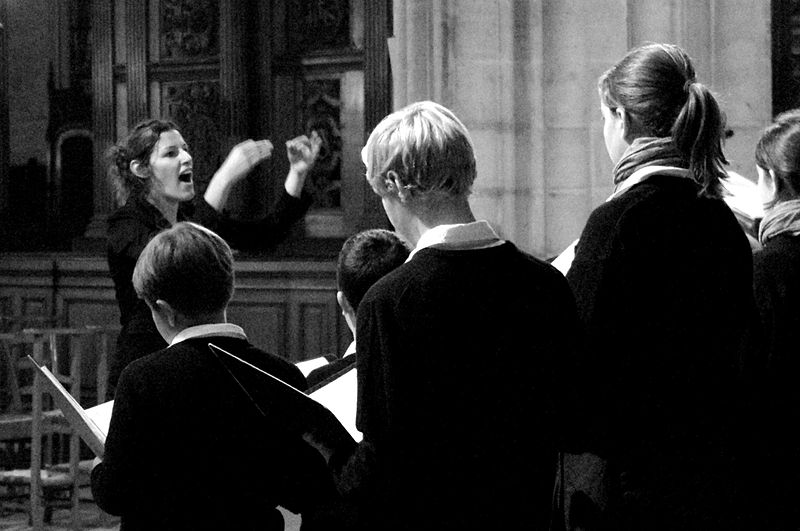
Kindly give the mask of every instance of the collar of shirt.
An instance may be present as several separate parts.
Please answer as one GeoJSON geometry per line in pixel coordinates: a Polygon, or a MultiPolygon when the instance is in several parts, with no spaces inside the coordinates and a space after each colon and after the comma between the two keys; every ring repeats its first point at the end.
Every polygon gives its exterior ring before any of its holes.
{"type": "Polygon", "coordinates": [[[437,246],[456,246],[467,249],[478,249],[496,246],[504,243],[486,220],[479,220],[472,223],[439,225],[428,230],[420,237],[416,246],[410,254],[406,262],[410,261],[415,254],[423,248],[437,246]]]}
{"type": "Polygon", "coordinates": [[[170,344],[172,346],[189,339],[207,337],[229,337],[239,339],[247,340],[247,336],[240,326],[230,323],[217,323],[215,324],[207,324],[189,327],[181,331],[175,336],[170,344]]]}

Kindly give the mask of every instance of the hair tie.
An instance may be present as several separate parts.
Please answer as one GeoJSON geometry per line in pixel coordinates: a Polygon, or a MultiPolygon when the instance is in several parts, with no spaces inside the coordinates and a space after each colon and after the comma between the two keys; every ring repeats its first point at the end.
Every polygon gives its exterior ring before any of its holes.
{"type": "Polygon", "coordinates": [[[691,87],[697,83],[694,79],[687,79],[684,84],[683,88],[684,92],[688,95],[690,91],[691,87]]]}

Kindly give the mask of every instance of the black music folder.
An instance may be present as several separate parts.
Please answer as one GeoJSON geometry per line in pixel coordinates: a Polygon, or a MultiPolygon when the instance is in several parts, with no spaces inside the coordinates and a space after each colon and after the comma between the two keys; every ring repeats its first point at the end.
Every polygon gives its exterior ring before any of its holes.
{"type": "MultiPolygon", "coordinates": [[[[278,386],[277,389],[282,389],[287,399],[300,401],[301,407],[311,409],[317,408],[321,405],[330,411],[357,442],[362,439],[362,435],[355,427],[357,391],[356,373],[355,369],[344,371],[341,376],[331,380],[329,384],[318,388],[310,394],[305,393],[233,354],[209,342],[208,347],[217,355],[221,354],[239,363],[256,371],[278,386]]],[[[243,391],[260,411],[261,407],[251,395],[250,390],[240,382],[232,372],[232,377],[243,391]]]]}

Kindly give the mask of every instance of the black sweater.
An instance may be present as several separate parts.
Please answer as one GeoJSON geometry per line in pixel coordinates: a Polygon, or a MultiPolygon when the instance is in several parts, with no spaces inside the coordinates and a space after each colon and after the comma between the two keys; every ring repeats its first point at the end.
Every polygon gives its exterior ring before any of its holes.
{"type": "Polygon", "coordinates": [[[257,372],[231,360],[226,363],[267,415],[264,419],[206,344],[212,342],[301,390],[307,384],[299,370],[287,361],[259,350],[243,340],[220,337],[190,339],[132,362],[123,372],[115,400],[104,460],[92,472],[92,492],[99,506],[111,514],[121,515],[123,531],[148,530],[250,529],[283,530],[283,520],[275,507],[279,504],[295,512],[304,512],[331,501],[335,493],[333,483],[321,457],[301,439],[297,404],[257,372]]]}
{"type": "Polygon", "coordinates": [[[657,529],[688,525],[693,528],[726,524],[705,520],[717,511],[711,506],[727,501],[729,481],[731,446],[739,443],[733,427],[740,423],[736,406],[741,399],[739,374],[756,314],[751,288],[752,264],[749,245],[734,216],[722,200],[698,197],[698,187],[688,179],[655,175],[593,211],[581,236],[567,278],[574,291],[580,316],[587,330],[586,381],[584,402],[594,421],[585,448],[608,458],[617,471],[624,471],[628,489],[642,501],[648,528],[657,529]]]}
{"type": "Polygon", "coordinates": [[[754,290],[764,332],[765,350],[769,366],[776,372],[790,371],[794,380],[799,375],[800,363],[800,298],[800,237],[783,234],[774,237],[767,241],[762,250],[754,254],[754,290]]]}
{"type": "Polygon", "coordinates": [[[760,382],[761,400],[758,411],[761,423],[756,431],[761,437],[762,461],[765,474],[762,529],[788,529],[796,527],[800,514],[797,502],[800,492],[797,479],[800,468],[800,447],[797,443],[795,418],[800,407],[800,387],[797,382],[800,375],[800,237],[783,234],[769,239],[761,250],[754,255],[754,290],[763,328],[763,377],[760,382]]]}
{"type": "Polygon", "coordinates": [[[369,514],[367,529],[543,529],[547,526],[556,462],[557,436],[560,432],[562,396],[569,396],[563,384],[578,328],[573,299],[563,276],[550,266],[518,250],[512,243],[505,243],[492,249],[454,251],[425,247],[408,262],[376,283],[360,303],[357,316],[358,426],[365,438],[343,470],[341,485],[359,498],[369,514]]]}

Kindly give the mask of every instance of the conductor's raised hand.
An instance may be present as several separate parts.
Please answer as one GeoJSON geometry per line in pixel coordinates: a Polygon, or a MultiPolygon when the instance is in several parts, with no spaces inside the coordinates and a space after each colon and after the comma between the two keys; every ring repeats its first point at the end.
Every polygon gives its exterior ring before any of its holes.
{"type": "Polygon", "coordinates": [[[284,185],[287,192],[291,196],[299,198],[301,196],[306,177],[313,166],[319,153],[322,143],[322,139],[316,131],[312,131],[311,136],[301,135],[286,142],[287,151],[287,155],[290,165],[290,169],[284,185]]]}
{"type": "Polygon", "coordinates": [[[270,157],[273,150],[273,144],[268,140],[260,140],[256,141],[249,139],[234,146],[218,171],[218,173],[222,173],[229,179],[234,182],[239,181],[255,168],[256,165],[270,157]]]}
{"type": "Polygon", "coordinates": [[[286,142],[287,151],[287,155],[290,165],[290,171],[294,171],[300,173],[307,173],[313,166],[319,153],[322,142],[322,138],[316,131],[312,131],[310,136],[302,135],[294,138],[286,142]]]}
{"type": "Polygon", "coordinates": [[[204,197],[207,203],[217,211],[222,211],[227,201],[228,196],[233,185],[241,180],[258,164],[271,156],[273,149],[272,143],[268,140],[246,140],[233,147],[225,160],[210,181],[204,197]]]}

